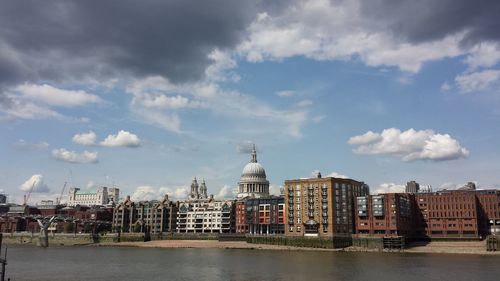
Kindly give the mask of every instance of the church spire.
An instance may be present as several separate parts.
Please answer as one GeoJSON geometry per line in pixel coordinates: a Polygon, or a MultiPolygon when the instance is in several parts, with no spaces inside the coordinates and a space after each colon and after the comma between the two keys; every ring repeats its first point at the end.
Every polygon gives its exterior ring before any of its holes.
{"type": "Polygon", "coordinates": [[[253,163],[257,163],[257,154],[255,144],[253,144],[253,148],[251,156],[252,156],[251,161],[253,163]]]}

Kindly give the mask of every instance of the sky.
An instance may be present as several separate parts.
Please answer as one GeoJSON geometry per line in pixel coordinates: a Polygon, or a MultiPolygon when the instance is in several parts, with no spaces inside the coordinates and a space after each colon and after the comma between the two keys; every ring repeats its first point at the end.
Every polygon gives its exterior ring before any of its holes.
{"type": "Polygon", "coordinates": [[[272,193],[276,194],[285,180],[311,176],[318,169],[325,176],[347,177],[367,183],[372,193],[401,191],[407,181],[414,180],[435,190],[457,188],[472,180],[481,188],[500,188],[500,20],[500,1],[431,0],[413,1],[370,0],[335,1],[321,0],[287,1],[174,0],[116,1],[28,0],[0,2],[0,187],[12,202],[21,203],[23,196],[33,187],[30,202],[59,197],[64,186],[89,190],[101,185],[120,187],[122,198],[130,194],[134,200],[160,199],[165,193],[175,199],[183,199],[193,178],[205,179],[210,193],[219,198],[233,198],[242,169],[249,160],[252,143],[257,146],[259,162],[265,167],[272,193]]]}

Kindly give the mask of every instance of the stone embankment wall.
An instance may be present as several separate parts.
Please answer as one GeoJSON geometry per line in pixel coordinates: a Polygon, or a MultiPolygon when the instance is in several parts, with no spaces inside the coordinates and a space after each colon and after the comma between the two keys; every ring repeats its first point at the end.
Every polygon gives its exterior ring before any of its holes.
{"type": "MultiPolygon", "coordinates": [[[[80,245],[91,244],[91,243],[108,241],[111,242],[115,241],[116,237],[113,235],[99,235],[98,237],[94,237],[90,234],[57,234],[49,234],[49,246],[65,246],[80,245]]],[[[39,245],[39,233],[3,233],[3,243],[10,244],[39,245]]]]}
{"type": "Polygon", "coordinates": [[[344,248],[348,247],[352,245],[352,241],[351,237],[338,237],[328,238],[306,237],[295,237],[273,236],[247,236],[247,243],[261,244],[265,244],[278,245],[298,247],[319,248],[331,249],[338,248],[344,248]]]}

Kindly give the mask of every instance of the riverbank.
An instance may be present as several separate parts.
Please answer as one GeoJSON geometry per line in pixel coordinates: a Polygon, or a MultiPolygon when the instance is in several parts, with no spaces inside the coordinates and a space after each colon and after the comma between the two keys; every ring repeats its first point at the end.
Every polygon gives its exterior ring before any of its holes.
{"type": "Polygon", "coordinates": [[[327,249],[315,248],[297,247],[280,245],[258,244],[248,243],[244,241],[228,241],[206,240],[154,240],[156,241],[142,242],[124,242],[116,243],[110,242],[94,244],[95,246],[110,247],[128,247],[151,248],[178,248],[217,249],[237,249],[260,250],[287,250],[310,251],[342,251],[342,249],[327,249]]]}
{"type": "MultiPolygon", "coordinates": [[[[105,247],[128,247],[151,248],[178,248],[217,249],[237,249],[260,250],[277,250],[300,251],[327,251],[340,252],[344,251],[349,252],[382,252],[378,250],[355,247],[350,247],[338,249],[329,249],[285,246],[281,245],[257,244],[249,243],[242,241],[231,241],[229,242],[209,240],[155,240],[157,241],[141,242],[102,243],[96,244],[92,246],[105,247]]],[[[483,241],[466,241],[464,242],[432,242],[425,244],[415,244],[408,248],[400,251],[392,251],[402,253],[424,253],[428,254],[432,253],[451,254],[495,255],[500,257],[500,252],[486,252],[483,241]]],[[[381,251],[384,252],[391,252],[389,251],[381,251]]]]}

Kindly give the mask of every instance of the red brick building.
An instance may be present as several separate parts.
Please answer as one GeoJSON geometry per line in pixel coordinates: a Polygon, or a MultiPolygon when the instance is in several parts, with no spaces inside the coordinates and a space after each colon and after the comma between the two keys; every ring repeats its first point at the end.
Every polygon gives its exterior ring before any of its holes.
{"type": "Polygon", "coordinates": [[[356,234],[376,235],[380,236],[401,235],[409,238],[426,239],[479,239],[491,234],[500,235],[500,190],[490,190],[460,189],[458,190],[445,190],[437,192],[419,193],[402,193],[380,194],[376,196],[368,196],[358,197],[356,201],[356,234]]]}
{"type": "Polygon", "coordinates": [[[475,191],[463,191],[458,190],[454,191],[447,191],[427,193],[419,193],[415,194],[415,198],[417,210],[415,219],[416,233],[417,237],[444,238],[478,238],[481,234],[478,227],[478,212],[479,206],[475,191]]]}
{"type": "Polygon", "coordinates": [[[390,193],[388,194],[372,195],[357,197],[355,202],[356,218],[356,234],[364,234],[386,236],[405,236],[410,237],[414,236],[414,230],[413,226],[414,222],[412,213],[414,209],[414,198],[412,194],[402,193],[390,193]]]}
{"type": "Polygon", "coordinates": [[[248,226],[246,222],[246,217],[245,215],[246,211],[245,206],[245,202],[244,200],[240,200],[236,202],[235,211],[236,212],[235,217],[236,221],[235,225],[236,229],[236,233],[245,234],[243,233],[248,233],[248,226]]]}

